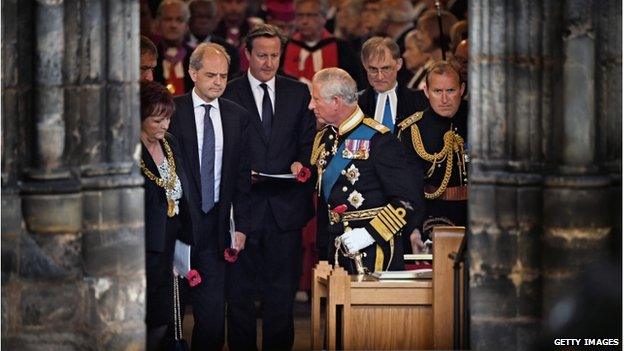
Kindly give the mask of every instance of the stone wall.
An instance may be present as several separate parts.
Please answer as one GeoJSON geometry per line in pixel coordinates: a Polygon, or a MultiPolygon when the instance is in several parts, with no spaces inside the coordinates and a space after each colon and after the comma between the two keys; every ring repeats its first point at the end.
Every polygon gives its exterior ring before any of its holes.
{"type": "MultiPolygon", "coordinates": [[[[490,1],[472,0],[469,7],[471,48],[470,85],[471,96],[470,133],[473,159],[469,205],[470,329],[472,349],[534,350],[543,339],[552,349],[552,339],[541,333],[555,307],[573,291],[580,290],[587,277],[586,272],[601,264],[620,267],[621,207],[621,5],[620,1],[490,1]]],[[[608,281],[604,281],[593,289],[608,289],[608,281]]],[[[617,316],[603,328],[618,325],[617,316]]],[[[594,322],[588,318],[585,327],[590,331],[594,322]]],[[[580,314],[572,305],[567,305],[568,310],[580,314]]],[[[571,334],[554,337],[578,337],[571,334]]]]}
{"type": "Polygon", "coordinates": [[[28,1],[2,0],[2,289],[2,348],[13,350],[133,350],[143,349],[145,292],[144,271],[143,198],[142,181],[133,158],[139,145],[138,64],[139,2],[118,0],[28,1]]]}

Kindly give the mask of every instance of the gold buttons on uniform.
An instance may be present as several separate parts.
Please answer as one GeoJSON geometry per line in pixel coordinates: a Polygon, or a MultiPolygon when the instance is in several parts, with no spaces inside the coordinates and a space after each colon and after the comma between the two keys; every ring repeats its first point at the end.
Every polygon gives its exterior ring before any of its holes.
{"type": "Polygon", "coordinates": [[[347,192],[348,190],[348,189],[345,185],[342,189],[343,192],[347,192]]]}

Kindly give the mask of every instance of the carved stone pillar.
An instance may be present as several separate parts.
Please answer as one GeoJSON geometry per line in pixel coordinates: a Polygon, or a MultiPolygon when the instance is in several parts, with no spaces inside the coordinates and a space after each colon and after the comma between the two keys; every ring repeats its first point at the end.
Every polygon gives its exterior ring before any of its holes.
{"type": "Polygon", "coordinates": [[[142,180],[133,158],[139,141],[138,50],[139,9],[137,0],[38,0],[2,1],[2,101],[2,346],[8,349],[119,350],[142,349],[144,344],[144,308],[145,302],[143,200],[142,180]]]}
{"type": "Polygon", "coordinates": [[[486,2],[472,1],[469,8],[471,21],[470,46],[471,53],[470,74],[471,107],[469,120],[472,161],[469,206],[469,256],[470,278],[471,343],[473,349],[528,349],[539,330],[540,308],[540,277],[539,254],[542,168],[543,98],[550,96],[549,87],[542,84],[544,77],[551,69],[552,61],[543,47],[545,31],[551,23],[542,20],[544,9],[529,1],[486,2]]]}
{"type": "Polygon", "coordinates": [[[470,2],[469,10],[471,38],[470,87],[471,94],[470,135],[473,159],[469,207],[469,250],[470,270],[471,348],[476,349],[510,349],[533,350],[540,339],[540,323],[566,292],[573,291],[586,267],[611,256],[614,239],[620,240],[621,151],[621,4],[616,1],[566,1],[563,7],[556,1],[475,1],[470,2]]]}

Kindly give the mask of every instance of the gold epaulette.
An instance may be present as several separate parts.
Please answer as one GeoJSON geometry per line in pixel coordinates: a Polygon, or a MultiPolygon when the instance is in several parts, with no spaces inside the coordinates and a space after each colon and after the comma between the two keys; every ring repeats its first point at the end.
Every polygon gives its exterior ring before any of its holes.
{"type": "Polygon", "coordinates": [[[390,129],[384,125],[371,118],[364,118],[363,123],[368,126],[374,129],[378,132],[382,134],[384,134],[390,131],[390,129]]]}
{"type": "Polygon", "coordinates": [[[402,132],[404,130],[414,123],[421,119],[423,115],[423,111],[420,111],[413,114],[402,121],[397,125],[402,132]]]}
{"type": "Polygon", "coordinates": [[[316,161],[318,160],[320,154],[321,148],[320,149],[321,144],[321,140],[328,128],[328,126],[325,126],[325,127],[318,131],[317,132],[315,136],[313,145],[312,149],[311,160],[310,159],[311,165],[316,165],[316,161]]]}

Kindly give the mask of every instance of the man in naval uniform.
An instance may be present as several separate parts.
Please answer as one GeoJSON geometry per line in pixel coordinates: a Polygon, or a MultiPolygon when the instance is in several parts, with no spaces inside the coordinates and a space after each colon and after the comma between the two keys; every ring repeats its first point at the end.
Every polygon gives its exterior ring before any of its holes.
{"type": "MultiPolygon", "coordinates": [[[[467,126],[468,102],[461,98],[466,85],[461,80],[457,67],[446,61],[439,60],[431,65],[427,73],[425,93],[430,103],[430,107],[424,111],[416,113],[399,123],[399,137],[406,147],[406,150],[411,150],[423,160],[425,173],[424,184],[426,203],[426,214],[422,229],[427,234],[435,225],[465,226],[467,222],[467,206],[468,192],[467,187],[468,173],[467,126]]],[[[418,246],[423,244],[418,238],[418,246]]]]}
{"type": "Polygon", "coordinates": [[[406,151],[386,126],[370,118],[366,118],[358,106],[356,82],[344,70],[337,68],[328,68],[315,73],[312,83],[312,97],[309,108],[313,110],[318,121],[327,125],[318,132],[315,139],[311,161],[317,168],[317,189],[320,199],[318,217],[327,212],[329,224],[327,230],[329,238],[330,257],[338,257],[340,265],[352,273],[362,273],[364,268],[369,271],[400,270],[404,268],[403,257],[403,244],[400,236],[403,232],[411,233],[414,214],[422,210],[417,201],[418,191],[411,179],[416,178],[416,168],[407,160],[406,151]],[[339,253],[335,255],[337,246],[339,253]]]}

